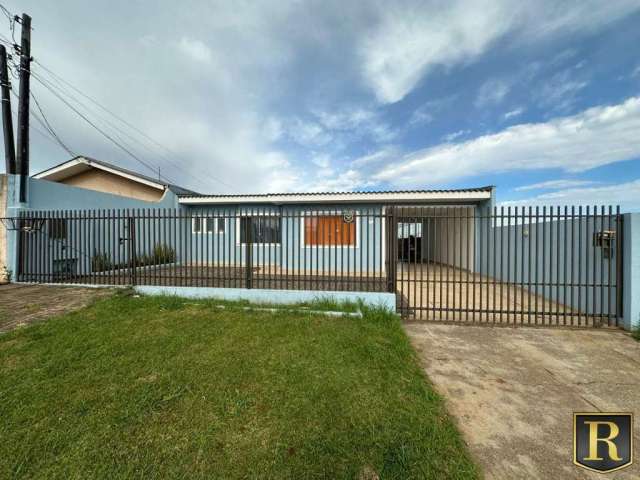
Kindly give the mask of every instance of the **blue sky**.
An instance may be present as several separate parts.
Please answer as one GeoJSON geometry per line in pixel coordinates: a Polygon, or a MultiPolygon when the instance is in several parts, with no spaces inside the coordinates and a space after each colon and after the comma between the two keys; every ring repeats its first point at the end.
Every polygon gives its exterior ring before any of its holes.
{"type": "MultiPolygon", "coordinates": [[[[499,202],[514,204],[620,203],[626,211],[640,207],[640,1],[522,2],[502,0],[485,1],[239,2],[109,2],[109,6],[75,2],[33,2],[4,2],[11,11],[24,11],[33,15],[33,57],[163,145],[135,141],[114,131],[137,155],[175,181],[203,192],[244,192],[448,188],[496,185],[499,202]]],[[[149,173],[142,165],[95,133],[36,80],[33,88],[56,132],[73,151],[149,173]]],[[[33,132],[32,162],[35,171],[65,160],[69,155],[39,132],[33,132]]],[[[100,112],[81,102],[76,105],[101,123],[100,112]]],[[[44,81],[53,79],[37,63],[32,70],[44,81]]],[[[0,32],[9,37],[8,23],[0,32]]]]}

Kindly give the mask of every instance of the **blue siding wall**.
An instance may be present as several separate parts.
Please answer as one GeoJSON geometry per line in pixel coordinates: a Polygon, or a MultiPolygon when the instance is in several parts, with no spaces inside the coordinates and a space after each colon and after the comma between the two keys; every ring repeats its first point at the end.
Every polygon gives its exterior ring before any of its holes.
{"type": "Polygon", "coordinates": [[[319,271],[330,272],[384,272],[384,236],[382,212],[382,206],[360,205],[338,206],[299,206],[268,207],[247,205],[234,207],[193,207],[188,210],[189,214],[206,218],[223,218],[225,222],[225,233],[191,233],[191,246],[184,253],[188,260],[197,262],[214,263],[219,259],[226,258],[233,264],[245,265],[247,246],[240,243],[240,216],[279,216],[281,220],[281,244],[252,244],[252,265],[257,266],[275,265],[285,269],[313,272],[319,271]],[[355,219],[357,240],[355,246],[305,247],[302,243],[305,216],[318,215],[340,215],[346,210],[355,212],[355,219]]]}
{"type": "Polygon", "coordinates": [[[616,230],[615,218],[608,222],[606,218],[597,217],[572,221],[551,221],[490,228],[486,220],[478,225],[479,248],[477,269],[483,274],[501,280],[519,283],[524,282],[524,288],[586,313],[595,313],[615,311],[616,291],[616,257],[621,254],[617,238],[609,258],[603,257],[603,248],[594,246],[593,233],[605,230],[616,230]],[[562,286],[535,286],[528,283],[562,284],[562,286]]]}
{"type": "MultiPolygon", "coordinates": [[[[9,175],[8,196],[8,215],[13,216],[25,211],[47,211],[55,215],[78,215],[78,211],[93,210],[93,215],[100,216],[108,209],[120,209],[124,215],[125,210],[174,208],[178,206],[178,200],[176,195],[168,190],[159,202],[149,202],[95,191],[39,179],[29,178],[28,189],[28,206],[17,203],[16,188],[19,176],[9,175]]],[[[108,244],[104,238],[126,238],[125,221],[113,222],[96,220],[90,221],[72,220],[67,222],[67,238],[78,240],[73,247],[69,247],[67,242],[50,238],[46,227],[39,236],[38,245],[42,250],[39,267],[45,273],[52,273],[54,269],[53,262],[71,259],[77,263],[76,273],[84,273],[90,271],[91,258],[96,254],[106,253],[114,263],[127,261],[127,243],[112,242],[108,244]]],[[[8,262],[14,272],[17,272],[17,232],[8,232],[8,262]]]]}

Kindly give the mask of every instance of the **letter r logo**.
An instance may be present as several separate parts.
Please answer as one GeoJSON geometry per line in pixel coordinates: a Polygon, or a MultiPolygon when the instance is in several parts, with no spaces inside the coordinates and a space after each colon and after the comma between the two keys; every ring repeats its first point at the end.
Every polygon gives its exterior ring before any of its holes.
{"type": "Polygon", "coordinates": [[[633,418],[631,413],[574,413],[574,463],[579,466],[599,472],[610,472],[631,465],[633,458],[633,418]]]}
{"type": "Polygon", "coordinates": [[[604,458],[598,457],[598,442],[604,442],[608,446],[608,457],[615,461],[619,461],[623,460],[618,455],[617,446],[612,440],[618,436],[619,432],[619,428],[615,423],[607,421],[584,421],[585,424],[589,425],[589,456],[584,458],[583,460],[592,461],[600,461],[604,458]],[[598,428],[600,425],[608,427],[610,432],[608,436],[604,438],[598,437],[598,428]]]}

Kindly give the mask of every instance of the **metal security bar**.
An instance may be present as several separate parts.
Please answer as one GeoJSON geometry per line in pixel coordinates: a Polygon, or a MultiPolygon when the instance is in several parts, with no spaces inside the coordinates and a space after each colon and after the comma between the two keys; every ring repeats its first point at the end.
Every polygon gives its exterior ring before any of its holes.
{"type": "Polygon", "coordinates": [[[392,237],[398,239],[392,257],[397,258],[396,275],[399,308],[405,318],[419,320],[496,324],[583,326],[616,326],[622,313],[622,216],[618,207],[541,207],[496,207],[492,210],[461,206],[446,207],[396,207],[390,212],[392,237]]]}
{"type": "Polygon", "coordinates": [[[40,229],[18,229],[19,265],[16,280],[23,282],[83,284],[96,285],[141,285],[344,291],[395,291],[395,284],[389,284],[386,227],[387,219],[382,208],[326,208],[310,210],[279,207],[256,208],[212,208],[196,210],[160,209],[61,211],[28,211],[17,220],[19,224],[39,224],[40,229]]]}

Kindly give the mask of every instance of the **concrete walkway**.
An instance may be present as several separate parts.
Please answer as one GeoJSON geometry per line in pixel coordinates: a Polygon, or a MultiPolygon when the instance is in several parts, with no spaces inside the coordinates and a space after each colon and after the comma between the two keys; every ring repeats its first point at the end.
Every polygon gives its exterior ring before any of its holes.
{"type": "Polygon", "coordinates": [[[427,374],[439,392],[445,396],[450,413],[455,416],[471,451],[489,479],[527,479],[640,478],[640,459],[637,454],[640,443],[640,343],[618,330],[582,330],[465,326],[410,323],[405,328],[418,352],[427,374]],[[573,412],[633,412],[635,416],[635,465],[604,476],[574,466],[572,462],[572,430],[573,412]]]}
{"type": "Polygon", "coordinates": [[[105,288],[90,288],[17,284],[0,285],[0,333],[17,327],[45,319],[51,316],[76,310],[88,305],[96,299],[114,294],[113,290],[105,288]]]}

